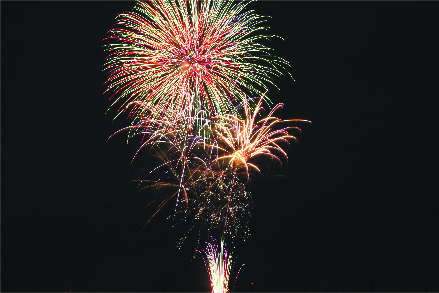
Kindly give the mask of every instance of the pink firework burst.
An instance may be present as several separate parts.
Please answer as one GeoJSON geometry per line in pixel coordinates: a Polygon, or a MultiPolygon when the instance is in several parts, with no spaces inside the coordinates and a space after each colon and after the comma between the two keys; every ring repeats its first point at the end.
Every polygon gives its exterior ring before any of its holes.
{"type": "Polygon", "coordinates": [[[110,30],[105,48],[108,53],[106,62],[104,66],[108,73],[107,88],[116,98],[113,104],[121,102],[118,114],[128,110],[133,124],[139,124],[146,120],[171,120],[178,124],[185,124],[185,131],[191,131],[193,125],[187,125],[187,117],[193,117],[202,111],[211,118],[233,112],[234,107],[239,103],[247,101],[247,94],[261,95],[272,81],[272,77],[282,75],[281,70],[288,66],[288,62],[280,58],[273,57],[268,53],[270,49],[261,44],[260,40],[272,37],[259,33],[267,28],[260,25],[266,20],[251,11],[243,11],[249,2],[244,2],[205,0],[152,0],[148,2],[138,2],[133,11],[120,14],[117,19],[120,27],[110,30]]]}

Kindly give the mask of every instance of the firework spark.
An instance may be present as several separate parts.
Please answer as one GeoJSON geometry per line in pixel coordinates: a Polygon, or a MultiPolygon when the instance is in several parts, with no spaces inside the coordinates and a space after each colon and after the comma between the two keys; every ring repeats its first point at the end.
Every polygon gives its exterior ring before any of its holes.
{"type": "Polygon", "coordinates": [[[221,240],[219,249],[217,244],[213,240],[212,243],[207,243],[207,247],[204,251],[205,257],[205,264],[209,274],[211,285],[211,289],[213,293],[222,293],[229,292],[229,279],[233,264],[232,257],[233,253],[229,253],[225,247],[224,239],[221,240]]]}
{"type": "Polygon", "coordinates": [[[118,25],[122,26],[109,31],[110,36],[106,40],[111,43],[104,46],[108,54],[104,69],[108,71],[107,90],[118,96],[113,104],[121,102],[118,114],[129,110],[129,116],[135,125],[146,119],[175,121],[188,129],[194,128],[183,117],[194,117],[196,112],[205,111],[210,118],[230,113],[239,102],[247,102],[246,93],[253,95],[260,95],[267,90],[267,85],[272,84],[272,78],[281,75],[281,70],[289,66],[287,61],[269,54],[269,48],[261,44],[261,40],[273,37],[261,33],[267,28],[260,25],[266,20],[252,11],[244,11],[248,3],[236,3],[232,1],[192,0],[152,0],[148,2],[137,2],[133,12],[126,12],[118,16],[118,25]]]}

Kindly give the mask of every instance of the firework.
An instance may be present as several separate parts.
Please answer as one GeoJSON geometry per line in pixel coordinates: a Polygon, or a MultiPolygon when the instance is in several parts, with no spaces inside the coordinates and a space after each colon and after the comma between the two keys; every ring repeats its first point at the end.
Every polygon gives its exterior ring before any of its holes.
{"type": "Polygon", "coordinates": [[[212,241],[212,243],[207,243],[207,247],[204,251],[205,257],[205,264],[208,271],[211,285],[211,289],[213,293],[224,293],[229,291],[229,279],[233,264],[232,257],[233,253],[229,253],[225,247],[225,242],[224,244],[223,238],[220,243],[220,249],[215,242],[217,241],[212,241]]]}
{"type": "Polygon", "coordinates": [[[280,155],[284,158],[289,159],[281,144],[289,144],[289,141],[294,140],[298,141],[296,137],[289,134],[292,129],[301,132],[300,127],[287,127],[277,128],[279,125],[291,122],[306,122],[310,123],[310,121],[299,119],[283,120],[273,116],[275,111],[282,108],[283,104],[276,105],[266,117],[256,121],[257,115],[264,110],[261,106],[263,102],[261,97],[253,112],[250,109],[245,103],[243,104],[244,112],[244,117],[243,119],[236,115],[228,114],[220,117],[220,122],[214,124],[216,141],[215,146],[223,152],[215,159],[218,161],[226,161],[229,169],[233,169],[237,172],[244,169],[248,179],[251,171],[251,170],[260,171],[257,165],[250,162],[252,158],[263,155],[268,156],[282,163],[280,155]]]}
{"type": "Polygon", "coordinates": [[[186,136],[181,139],[170,134],[162,137],[160,142],[149,148],[158,159],[159,163],[147,173],[146,178],[137,181],[142,189],[161,189],[165,188],[169,191],[149,204],[159,203],[155,211],[148,222],[172,199],[175,199],[174,219],[189,221],[194,226],[198,224],[201,231],[207,229],[209,235],[219,232],[228,236],[232,240],[242,232],[244,237],[249,235],[248,225],[252,200],[250,193],[247,189],[245,182],[238,178],[233,170],[223,168],[216,159],[218,155],[213,148],[205,148],[204,138],[196,136],[186,136]]]}
{"type": "Polygon", "coordinates": [[[193,121],[188,121],[183,117],[193,117],[202,110],[211,118],[232,112],[237,103],[247,102],[247,94],[260,96],[271,82],[273,77],[281,75],[281,70],[288,66],[287,61],[270,55],[268,48],[259,42],[272,36],[262,35],[264,18],[251,11],[245,11],[247,4],[230,1],[196,0],[152,0],[148,2],[137,2],[133,12],[125,12],[117,17],[119,28],[110,30],[105,49],[108,53],[104,69],[108,71],[107,90],[113,93],[112,98],[117,96],[113,104],[121,103],[118,114],[127,111],[134,125],[141,123],[148,124],[148,119],[174,121],[178,124],[183,124],[182,130],[193,129],[193,121]]]}
{"type": "Polygon", "coordinates": [[[120,14],[117,18],[119,27],[111,30],[104,46],[107,53],[104,69],[108,74],[106,91],[111,93],[112,105],[119,104],[116,117],[126,112],[132,124],[114,133],[128,132],[128,139],[141,136],[141,144],[133,159],[143,150],[149,151],[149,159],[157,161],[149,165],[147,175],[138,181],[140,190],[146,189],[153,190],[156,198],[149,203],[157,205],[149,221],[170,202],[175,202],[173,217],[176,221],[190,222],[192,226],[182,239],[198,224],[200,231],[207,231],[212,240],[204,251],[205,261],[209,274],[212,292],[227,292],[232,263],[232,254],[226,250],[225,243],[233,243],[239,234],[246,238],[249,234],[248,224],[253,201],[249,188],[251,177],[261,174],[261,162],[256,158],[264,156],[281,163],[288,158],[284,148],[297,139],[291,132],[301,132],[301,128],[284,125],[294,122],[311,122],[302,119],[282,120],[273,114],[284,105],[278,104],[262,119],[263,101],[270,101],[266,96],[269,84],[274,85],[272,78],[280,76],[289,65],[287,61],[269,54],[270,49],[262,44],[262,40],[274,37],[263,34],[265,18],[245,9],[252,0],[240,2],[213,0],[151,0],[147,2],[137,1],[133,11],[120,14]],[[220,246],[212,239],[213,235],[220,236],[220,246]],[[259,101],[247,98],[259,95],[259,101]]]}
{"type": "Polygon", "coordinates": [[[282,104],[275,106],[266,117],[256,117],[263,111],[261,98],[253,112],[244,103],[242,108],[244,112],[243,119],[236,115],[219,116],[213,123],[212,135],[210,139],[195,135],[180,136],[177,131],[170,131],[165,135],[150,135],[150,139],[145,142],[142,147],[149,146],[160,163],[150,171],[144,179],[138,180],[139,184],[149,189],[159,189],[165,187],[174,190],[151,203],[159,202],[156,211],[150,219],[168,203],[171,199],[175,198],[174,218],[191,222],[194,226],[199,223],[200,230],[207,229],[210,235],[220,233],[230,241],[234,241],[239,234],[246,238],[249,234],[248,223],[250,219],[250,211],[253,204],[252,196],[248,189],[250,174],[258,175],[260,170],[257,163],[254,159],[259,156],[268,156],[282,163],[281,158],[288,159],[287,155],[283,148],[292,140],[298,140],[295,136],[288,134],[293,131],[301,132],[301,128],[282,125],[294,122],[310,122],[302,119],[284,120],[274,117],[275,111],[282,107],[282,104]]]}

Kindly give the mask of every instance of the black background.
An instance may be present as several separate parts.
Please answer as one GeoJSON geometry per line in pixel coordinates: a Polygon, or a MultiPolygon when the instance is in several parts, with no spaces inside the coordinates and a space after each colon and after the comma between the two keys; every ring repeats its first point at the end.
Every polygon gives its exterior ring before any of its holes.
{"type": "MultiPolygon", "coordinates": [[[[438,120],[437,2],[314,2],[262,1],[250,5],[258,14],[271,16],[269,32],[284,37],[270,43],[276,54],[290,61],[295,82],[281,77],[276,83],[281,89],[270,92],[271,101],[285,104],[280,117],[313,120],[313,126],[304,126],[298,142],[288,149],[289,161],[279,171],[284,177],[259,178],[253,185],[254,208],[252,216],[250,239],[236,249],[237,256],[233,279],[241,264],[245,263],[234,285],[236,291],[439,291],[437,178],[438,172],[437,124],[438,120]]],[[[195,250],[190,241],[179,250],[176,244],[184,231],[161,215],[142,229],[152,211],[144,208],[149,201],[146,193],[138,193],[130,182],[135,171],[129,164],[138,145],[126,143],[123,135],[106,142],[111,134],[129,123],[124,116],[113,121],[114,109],[105,114],[110,102],[102,95],[104,82],[102,40],[113,26],[115,15],[131,8],[135,2],[1,2],[1,139],[2,143],[1,218],[1,291],[209,291],[209,280],[201,257],[192,258],[195,250]]]]}

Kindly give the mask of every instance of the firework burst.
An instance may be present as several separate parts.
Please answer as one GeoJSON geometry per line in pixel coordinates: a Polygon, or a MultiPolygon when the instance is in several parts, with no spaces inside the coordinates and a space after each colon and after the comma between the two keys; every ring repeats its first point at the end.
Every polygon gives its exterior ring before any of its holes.
{"type": "Polygon", "coordinates": [[[236,173],[239,169],[244,169],[248,179],[252,170],[259,172],[260,170],[256,164],[249,162],[252,158],[263,155],[268,156],[282,163],[280,155],[284,158],[289,159],[281,144],[288,144],[292,140],[298,141],[296,137],[289,134],[292,129],[302,132],[299,127],[283,127],[279,128],[278,126],[289,122],[310,122],[310,121],[299,119],[283,120],[273,116],[274,112],[283,107],[283,104],[276,105],[270,112],[267,117],[257,120],[257,116],[264,110],[261,106],[263,102],[261,97],[253,112],[251,110],[246,103],[243,104],[244,114],[244,118],[234,115],[229,114],[219,117],[220,121],[214,124],[216,143],[214,147],[216,147],[223,152],[214,160],[221,161],[226,161],[229,169],[234,169],[236,173]]]}
{"type": "Polygon", "coordinates": [[[184,130],[193,128],[184,117],[193,117],[202,110],[211,118],[231,112],[238,102],[247,102],[246,93],[258,96],[265,92],[273,77],[281,75],[281,70],[288,66],[287,61],[270,55],[266,46],[262,45],[259,41],[272,37],[261,34],[267,28],[260,25],[266,20],[253,12],[244,10],[248,3],[237,3],[233,1],[195,0],[152,0],[148,2],[137,2],[133,12],[126,12],[118,16],[118,23],[121,27],[110,30],[105,48],[108,53],[104,68],[108,71],[107,90],[118,96],[113,104],[121,102],[118,114],[128,110],[129,116],[134,124],[150,119],[157,120],[171,120],[184,125],[184,130]]]}

